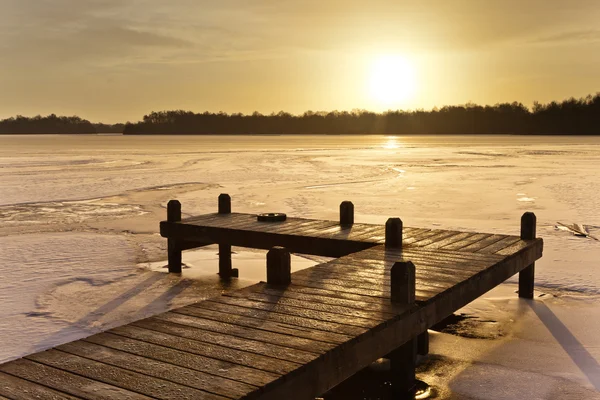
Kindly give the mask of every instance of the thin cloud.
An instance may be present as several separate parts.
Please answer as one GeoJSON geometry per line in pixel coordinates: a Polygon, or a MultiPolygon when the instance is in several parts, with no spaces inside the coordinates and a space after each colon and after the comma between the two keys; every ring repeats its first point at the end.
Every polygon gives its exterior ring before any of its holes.
{"type": "Polygon", "coordinates": [[[547,36],[540,37],[535,40],[536,43],[574,43],[581,42],[583,43],[599,41],[600,39],[600,30],[592,29],[586,30],[578,30],[562,32],[560,33],[547,36]]]}

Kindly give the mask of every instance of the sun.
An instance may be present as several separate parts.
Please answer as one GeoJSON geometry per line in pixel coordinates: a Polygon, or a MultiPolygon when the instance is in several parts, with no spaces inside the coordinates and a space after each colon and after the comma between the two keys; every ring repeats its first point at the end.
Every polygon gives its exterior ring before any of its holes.
{"type": "Polygon", "coordinates": [[[369,89],[371,98],[381,107],[392,107],[404,105],[413,97],[416,90],[416,76],[414,67],[408,59],[400,55],[386,55],[375,59],[370,70],[369,89]]]}

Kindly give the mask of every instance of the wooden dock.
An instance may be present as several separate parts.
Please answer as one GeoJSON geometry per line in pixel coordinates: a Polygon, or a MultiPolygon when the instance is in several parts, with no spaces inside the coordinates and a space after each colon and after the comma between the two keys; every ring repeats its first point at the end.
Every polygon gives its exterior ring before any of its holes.
{"type": "Polygon", "coordinates": [[[220,252],[219,273],[224,280],[238,275],[231,263],[231,245],[267,249],[267,281],[126,325],[77,341],[0,365],[0,399],[149,399],[314,399],[383,356],[390,359],[394,378],[392,385],[399,398],[410,398],[415,378],[414,367],[417,352],[427,353],[427,329],[515,274],[519,273],[519,297],[533,297],[534,262],[542,256],[542,239],[535,239],[535,215],[526,212],[521,218],[521,237],[515,236],[403,227],[400,218],[389,219],[385,226],[354,223],[353,204],[345,201],[340,208],[340,222],[291,218],[278,222],[259,222],[255,215],[232,213],[229,195],[220,195],[218,213],[181,220],[181,206],[176,200],[169,203],[167,221],[161,222],[161,234],[169,240],[169,271],[181,273],[181,250],[218,243],[220,252]],[[290,274],[290,251],[333,257],[332,261],[290,274]]]}

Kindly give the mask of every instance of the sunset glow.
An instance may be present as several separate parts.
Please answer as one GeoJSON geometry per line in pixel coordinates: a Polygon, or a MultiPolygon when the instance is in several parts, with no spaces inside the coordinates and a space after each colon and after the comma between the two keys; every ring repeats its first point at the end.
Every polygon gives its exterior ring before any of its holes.
{"type": "Polygon", "coordinates": [[[370,73],[369,86],[370,95],[372,99],[378,107],[391,108],[396,108],[406,105],[414,95],[417,88],[415,69],[411,63],[406,57],[398,55],[385,55],[374,60],[370,73]]]}

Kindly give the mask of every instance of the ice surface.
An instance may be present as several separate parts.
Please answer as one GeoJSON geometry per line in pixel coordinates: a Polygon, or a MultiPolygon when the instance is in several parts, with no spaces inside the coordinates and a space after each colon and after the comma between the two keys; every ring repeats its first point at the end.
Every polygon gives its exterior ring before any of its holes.
{"type": "MultiPolygon", "coordinates": [[[[592,235],[600,235],[600,205],[600,137],[433,136],[391,137],[370,136],[212,137],[87,136],[0,136],[0,340],[0,362],[218,293],[223,288],[216,278],[216,248],[208,248],[183,254],[188,267],[181,278],[164,273],[165,242],[157,233],[159,220],[164,218],[166,201],[176,197],[182,202],[184,216],[215,211],[218,193],[231,193],[235,212],[283,212],[296,216],[337,219],[340,201],[354,201],[357,221],[382,223],[390,216],[401,216],[404,225],[518,234],[520,214],[534,210],[538,219],[538,235],[545,240],[544,257],[536,265],[536,284],[539,291],[556,294],[535,308],[520,306],[513,293],[508,301],[485,299],[472,303],[484,312],[497,308],[526,325],[537,326],[534,331],[543,341],[523,336],[528,330],[515,323],[497,323],[503,330],[502,340],[488,340],[482,343],[502,343],[499,354],[487,349],[460,354],[444,352],[454,347],[479,349],[478,341],[441,333],[434,339],[435,349],[454,378],[439,381],[441,386],[466,398],[484,398],[472,383],[480,376],[480,389],[496,387],[494,382],[509,382],[527,371],[522,388],[536,389],[539,398],[562,398],[555,393],[598,391],[598,344],[594,336],[585,332],[598,332],[598,296],[600,292],[600,242],[575,236],[554,228],[556,222],[587,224],[592,235]],[[511,361],[529,353],[541,362],[539,368],[511,361]],[[552,311],[553,319],[542,304],[552,311]]],[[[238,250],[233,259],[242,277],[236,284],[245,285],[262,278],[264,271],[264,253],[238,250]]],[[[510,398],[517,392],[506,389],[493,398],[510,398]]],[[[312,262],[296,257],[293,264],[300,269],[312,262]]]]}

